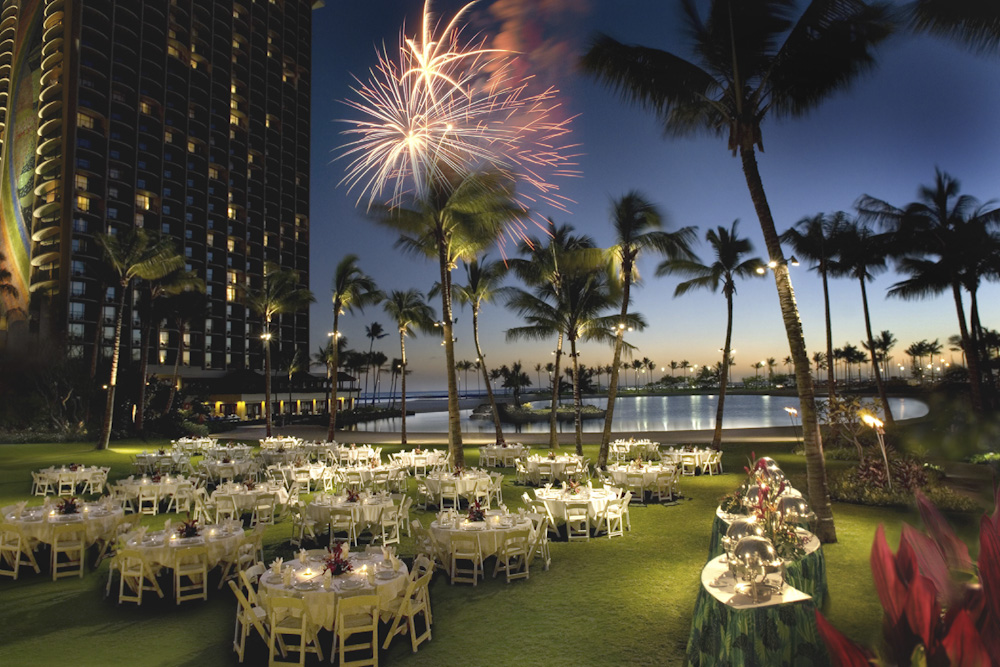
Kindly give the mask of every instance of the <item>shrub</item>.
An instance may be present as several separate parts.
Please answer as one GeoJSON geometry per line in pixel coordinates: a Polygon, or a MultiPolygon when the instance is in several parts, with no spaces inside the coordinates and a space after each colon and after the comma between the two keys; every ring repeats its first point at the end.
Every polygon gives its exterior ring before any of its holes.
{"type": "Polygon", "coordinates": [[[965,512],[976,511],[980,509],[974,501],[955,492],[940,482],[943,476],[935,471],[929,475],[923,464],[910,458],[900,457],[890,459],[893,487],[889,489],[886,479],[884,463],[873,457],[867,457],[855,466],[830,481],[830,494],[832,498],[840,501],[868,505],[909,507],[913,505],[915,492],[921,491],[943,510],[965,512]]]}

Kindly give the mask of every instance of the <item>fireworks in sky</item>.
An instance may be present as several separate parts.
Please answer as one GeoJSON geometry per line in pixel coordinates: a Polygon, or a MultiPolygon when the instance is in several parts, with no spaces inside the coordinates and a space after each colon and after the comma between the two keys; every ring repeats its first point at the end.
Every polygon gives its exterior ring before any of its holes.
{"type": "Polygon", "coordinates": [[[407,37],[405,25],[401,31],[398,56],[392,57],[384,47],[378,51],[377,65],[371,69],[369,79],[352,88],[356,96],[345,103],[360,114],[361,119],[348,121],[352,126],[343,133],[349,137],[341,156],[350,160],[342,184],[359,191],[358,203],[367,197],[369,207],[377,201],[394,207],[413,198],[420,200],[449,173],[470,174],[482,169],[498,169],[518,182],[518,203],[536,216],[539,203],[565,211],[568,201],[548,179],[579,174],[572,152],[575,146],[568,143],[570,118],[556,119],[557,91],[553,87],[538,93],[529,92],[531,80],[514,76],[515,53],[486,47],[484,38],[463,39],[462,18],[476,2],[467,3],[447,24],[433,16],[426,0],[419,36],[407,37]]]}

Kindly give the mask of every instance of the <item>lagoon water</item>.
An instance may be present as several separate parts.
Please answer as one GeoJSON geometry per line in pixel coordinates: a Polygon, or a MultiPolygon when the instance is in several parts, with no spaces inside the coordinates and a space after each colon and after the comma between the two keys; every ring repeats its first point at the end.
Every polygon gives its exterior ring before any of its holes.
{"type": "MultiPolygon", "coordinates": [[[[714,428],[718,395],[674,395],[670,396],[628,396],[618,397],[611,430],[618,432],[705,430],[714,428]]],[[[798,398],[791,396],[746,395],[730,395],[726,397],[724,423],[724,428],[755,428],[793,425],[784,407],[799,408],[798,398]]],[[[442,433],[448,430],[446,400],[441,400],[442,411],[421,413],[407,417],[407,432],[442,433]]],[[[889,398],[893,415],[898,420],[917,418],[928,414],[927,404],[913,398],[889,398]]],[[[461,410],[462,430],[466,432],[494,432],[492,420],[470,419],[471,410],[461,410]]],[[[380,420],[359,424],[356,430],[368,432],[397,432],[402,428],[398,418],[380,420]]],[[[505,425],[505,430],[520,433],[548,433],[548,421],[517,426],[505,425]]],[[[583,420],[583,432],[600,432],[603,428],[603,419],[583,420]]],[[[606,406],[606,398],[587,398],[582,403],[602,408],[606,406]]],[[[559,432],[573,432],[575,426],[571,422],[559,422],[559,432]]],[[[548,401],[533,402],[531,407],[544,408],[548,401]]],[[[795,426],[800,425],[796,417],[795,426]]]]}

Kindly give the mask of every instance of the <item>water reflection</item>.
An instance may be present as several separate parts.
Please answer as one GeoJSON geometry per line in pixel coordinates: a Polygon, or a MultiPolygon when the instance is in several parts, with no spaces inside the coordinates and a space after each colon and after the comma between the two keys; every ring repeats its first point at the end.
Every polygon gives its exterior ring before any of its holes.
{"type": "MultiPolygon", "coordinates": [[[[677,396],[630,396],[617,398],[612,430],[618,432],[705,430],[714,428],[718,395],[681,395],[677,396]]],[[[726,397],[724,427],[729,428],[756,428],[791,425],[789,416],[784,407],[800,408],[796,397],[761,395],[732,395],[726,397]]],[[[448,432],[447,404],[442,400],[441,411],[421,413],[407,417],[407,432],[448,432]]],[[[889,398],[896,421],[924,416],[928,410],[927,405],[918,400],[910,398],[889,398]]],[[[494,432],[492,420],[470,419],[472,409],[460,411],[463,432],[494,432]]],[[[397,432],[401,430],[401,419],[395,418],[359,424],[356,430],[370,432],[397,432]]],[[[519,426],[505,425],[504,430],[509,433],[548,433],[550,424],[546,421],[519,426]]],[[[603,418],[583,420],[583,431],[591,433],[603,431],[603,418]]],[[[606,405],[606,398],[587,398],[582,403],[603,409],[606,405]]],[[[572,421],[559,421],[558,432],[572,433],[575,429],[572,421]]],[[[545,408],[547,401],[532,402],[532,407],[545,408]]]]}

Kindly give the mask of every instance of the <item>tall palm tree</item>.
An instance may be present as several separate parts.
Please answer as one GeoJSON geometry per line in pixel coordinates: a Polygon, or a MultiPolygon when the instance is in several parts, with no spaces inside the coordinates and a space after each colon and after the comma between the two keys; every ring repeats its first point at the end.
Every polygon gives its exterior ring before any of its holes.
{"type": "MultiPolygon", "coordinates": [[[[477,356],[477,366],[485,383],[496,433],[496,444],[505,444],[500,417],[494,394],[491,388],[484,353],[480,344],[479,333],[479,317],[483,305],[491,303],[510,294],[510,288],[502,287],[502,283],[506,276],[507,268],[502,262],[490,261],[485,256],[465,263],[466,283],[455,286],[454,298],[459,304],[469,305],[472,311],[473,338],[477,356]]],[[[538,365],[536,371],[541,369],[538,365]]]]}
{"type": "Polygon", "coordinates": [[[509,223],[522,216],[524,212],[513,200],[513,181],[508,177],[495,171],[436,181],[431,185],[427,197],[410,208],[403,206],[378,210],[377,221],[401,233],[396,246],[438,260],[442,304],[441,323],[445,353],[446,375],[448,386],[449,439],[450,458],[453,466],[464,467],[464,458],[455,367],[451,273],[459,260],[471,260],[480,255],[501,236],[509,223]]]}
{"type": "Polygon", "coordinates": [[[170,312],[177,335],[177,345],[171,387],[161,416],[167,416],[172,409],[174,400],[180,384],[180,376],[179,371],[185,348],[185,340],[189,324],[196,319],[204,316],[206,305],[206,298],[203,292],[195,291],[183,291],[168,298],[165,310],[170,312]]]}
{"type": "Polygon", "coordinates": [[[536,334],[514,334],[515,337],[542,339],[557,335],[553,376],[550,421],[550,449],[557,449],[557,411],[559,402],[560,368],[565,328],[560,325],[561,314],[559,310],[565,290],[563,285],[567,272],[590,269],[604,264],[603,253],[595,247],[593,240],[588,235],[574,235],[572,225],[562,225],[553,229],[551,236],[546,244],[535,238],[530,238],[520,244],[519,251],[524,257],[508,259],[508,266],[529,286],[535,287],[539,291],[535,295],[519,290],[517,298],[521,303],[508,299],[508,307],[530,314],[528,328],[535,328],[536,334]],[[535,303],[524,301],[524,293],[536,299],[535,303]]]}
{"type": "Polygon", "coordinates": [[[866,287],[867,282],[887,269],[886,255],[889,250],[889,235],[875,233],[861,222],[843,224],[838,231],[834,241],[837,248],[837,258],[832,268],[833,275],[853,278],[859,281],[861,292],[867,344],[867,348],[870,352],[874,375],[884,413],[886,426],[894,428],[894,422],[880,368],[873,336],[866,287]]]}
{"type": "Polygon", "coordinates": [[[265,390],[266,436],[272,437],[271,379],[271,344],[277,335],[272,329],[272,323],[278,316],[294,313],[306,308],[316,299],[309,289],[300,284],[298,272],[283,268],[271,262],[266,262],[262,282],[259,287],[242,287],[245,302],[251,311],[260,317],[262,322],[261,339],[265,354],[265,390]]]}
{"type": "MultiPolygon", "coordinates": [[[[294,376],[301,372],[308,371],[309,363],[308,354],[303,347],[294,350],[292,354],[287,358],[286,370],[288,382],[288,395],[289,399],[288,406],[289,421],[294,412],[293,403],[293,382],[294,376]]],[[[282,419],[284,424],[285,417],[282,411],[282,419]]]]}
{"type": "MultiPolygon", "coordinates": [[[[373,279],[363,273],[357,265],[358,257],[348,253],[336,266],[332,284],[333,325],[332,337],[338,340],[341,338],[339,328],[339,315],[358,309],[362,311],[365,306],[377,304],[383,297],[373,279]]],[[[328,441],[335,441],[335,429],[338,400],[339,355],[341,351],[339,344],[332,347],[332,354],[330,359],[331,379],[329,410],[328,441]]]]}
{"type": "MultiPolygon", "coordinates": [[[[728,229],[722,226],[707,231],[705,237],[714,254],[714,261],[709,265],[696,260],[666,260],[657,267],[657,275],[680,274],[691,278],[677,285],[674,296],[680,296],[693,289],[704,288],[716,292],[721,288],[727,304],[727,325],[723,353],[722,368],[727,369],[731,359],[731,344],[733,321],[733,298],[736,293],[736,279],[761,277],[757,270],[764,265],[759,257],[748,258],[754,250],[749,239],[740,237],[738,231],[738,219],[728,229]]],[[[721,447],[723,420],[728,373],[723,371],[720,375],[719,397],[712,446],[716,448],[721,447]]]]}
{"type": "MultiPolygon", "coordinates": [[[[365,327],[365,335],[370,341],[370,348],[368,353],[369,361],[365,374],[365,393],[368,394],[368,382],[370,371],[372,365],[371,360],[373,353],[373,348],[375,340],[380,340],[388,336],[383,327],[379,322],[373,322],[372,324],[365,327]]],[[[370,404],[374,405],[374,394],[370,398],[370,404]]]]}
{"type": "Polygon", "coordinates": [[[796,20],[791,18],[791,3],[768,0],[711,0],[707,20],[702,19],[693,0],[682,1],[697,63],[661,50],[639,46],[626,46],[607,36],[598,36],[583,60],[584,69],[619,91],[626,100],[641,104],[657,113],[669,133],[687,136],[703,129],[718,135],[727,134],[729,150],[739,154],[748,188],[761,226],[770,261],[775,263],[773,272],[790,350],[793,357],[800,400],[810,502],[819,517],[818,536],[824,542],[836,541],[809,361],[789,274],[757,164],[755,150],[763,147],[762,126],[767,117],[802,116],[835,92],[845,88],[874,63],[873,48],[891,33],[892,23],[887,5],[852,1],[811,0],[796,20]]]}
{"type": "MultiPolygon", "coordinates": [[[[611,203],[611,219],[615,236],[614,244],[608,251],[618,273],[621,290],[620,324],[626,321],[631,300],[631,289],[633,284],[638,285],[640,279],[637,263],[638,258],[647,252],[675,259],[690,259],[692,255],[690,246],[696,235],[694,227],[685,227],[673,232],[663,231],[663,216],[659,209],[638,192],[633,190],[611,203]]],[[[606,465],[610,445],[611,429],[617,392],[617,370],[620,365],[626,327],[618,326],[614,348],[611,377],[609,383],[605,419],[597,465],[602,467],[606,465]]]]}
{"type": "Polygon", "coordinates": [[[399,334],[400,349],[401,421],[401,444],[405,445],[407,441],[406,426],[406,372],[407,360],[405,342],[406,337],[415,335],[415,330],[429,332],[434,330],[435,312],[425,301],[423,294],[418,290],[412,288],[404,291],[396,290],[391,291],[383,305],[385,311],[396,326],[399,334]]]}
{"type": "MultiPolygon", "coordinates": [[[[826,340],[826,354],[829,359],[833,357],[832,329],[828,281],[830,273],[830,263],[836,252],[836,248],[833,239],[842,225],[846,223],[846,214],[839,212],[831,216],[820,214],[800,219],[794,227],[784,232],[780,237],[782,242],[789,245],[794,254],[813,262],[811,269],[817,272],[821,278],[823,290],[826,340]]],[[[836,376],[831,366],[827,370],[827,388],[829,400],[833,401],[836,396],[836,376]]]]}
{"type": "Polygon", "coordinates": [[[793,362],[791,356],[789,355],[782,360],[782,364],[785,366],[787,374],[791,374],[790,371],[793,362]]]}
{"type": "Polygon", "coordinates": [[[372,370],[373,378],[372,386],[373,388],[373,393],[372,405],[374,405],[375,399],[379,392],[380,382],[380,378],[385,371],[384,366],[389,360],[386,354],[380,351],[375,351],[369,354],[369,365],[372,370]]]}
{"type": "Polygon", "coordinates": [[[877,221],[893,234],[893,246],[901,257],[897,262],[897,271],[909,275],[907,279],[894,284],[887,295],[907,299],[920,299],[950,290],[954,301],[969,373],[971,403],[974,410],[981,414],[985,404],[982,382],[982,366],[975,328],[969,325],[964,308],[962,290],[968,291],[974,303],[979,283],[1000,250],[996,231],[1000,223],[1000,208],[988,208],[969,195],[960,195],[960,182],[946,173],[936,169],[935,185],[919,187],[919,200],[900,208],[865,194],[857,204],[861,219],[877,221]]]}
{"type": "Polygon", "coordinates": [[[335,371],[333,364],[334,354],[334,337],[330,337],[325,345],[318,348],[311,358],[311,365],[319,366],[323,366],[326,372],[327,380],[327,401],[329,403],[331,386],[333,379],[333,374],[335,371]]]}
{"type": "Polygon", "coordinates": [[[832,355],[830,356],[823,352],[817,351],[812,356],[812,361],[815,365],[817,378],[819,375],[821,370],[825,368],[829,370],[831,364],[827,361],[833,359],[832,355]]]}
{"type": "Polygon", "coordinates": [[[117,234],[99,234],[94,238],[103,251],[105,259],[116,277],[118,293],[114,343],[105,411],[97,449],[108,449],[113,419],[115,394],[121,345],[121,334],[126,296],[136,280],[155,280],[184,267],[184,257],[179,253],[171,240],[149,233],[140,227],[117,234]]]}
{"type": "Polygon", "coordinates": [[[768,371],[768,383],[773,386],[774,382],[774,370],[777,365],[777,360],[774,358],[767,358],[766,363],[768,371]]]}
{"type": "Polygon", "coordinates": [[[140,357],[138,383],[137,409],[135,414],[134,427],[138,433],[143,434],[150,339],[153,326],[169,315],[172,307],[163,303],[166,298],[186,291],[205,292],[205,281],[198,277],[197,273],[180,268],[162,277],[144,281],[140,285],[140,295],[138,305],[140,320],[140,357]]]}

